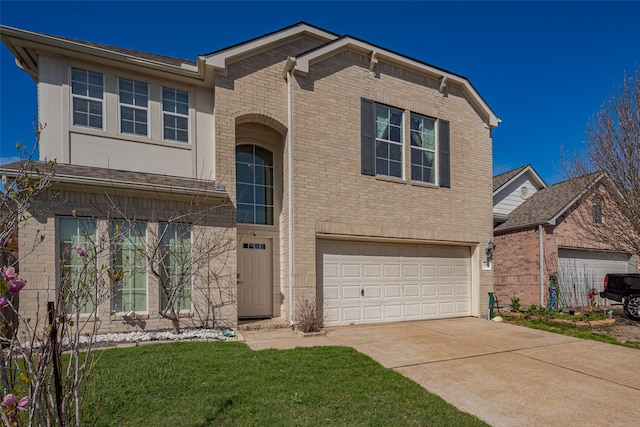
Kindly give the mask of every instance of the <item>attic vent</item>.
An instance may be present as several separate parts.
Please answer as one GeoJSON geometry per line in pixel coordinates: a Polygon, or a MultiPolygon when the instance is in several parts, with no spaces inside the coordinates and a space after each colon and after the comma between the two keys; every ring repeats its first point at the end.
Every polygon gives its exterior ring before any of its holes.
{"type": "Polygon", "coordinates": [[[522,199],[526,199],[528,197],[529,193],[528,189],[526,186],[522,186],[520,190],[520,195],[522,199]]]}

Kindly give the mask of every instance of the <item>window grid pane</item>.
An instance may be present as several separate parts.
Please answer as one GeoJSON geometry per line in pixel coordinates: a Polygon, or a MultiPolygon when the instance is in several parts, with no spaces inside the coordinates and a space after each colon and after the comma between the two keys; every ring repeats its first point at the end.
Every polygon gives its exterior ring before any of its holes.
{"type": "Polygon", "coordinates": [[[117,313],[140,312],[147,312],[146,258],[143,251],[146,245],[146,226],[143,222],[130,225],[122,221],[113,221],[111,229],[112,239],[115,241],[112,254],[112,268],[120,273],[122,278],[118,283],[112,283],[115,291],[112,300],[112,311],[117,313]]]}
{"type": "Polygon", "coordinates": [[[379,175],[402,178],[403,174],[403,115],[402,111],[381,105],[376,105],[376,174],[379,175]]]}
{"type": "Polygon", "coordinates": [[[415,181],[419,181],[432,184],[436,183],[436,127],[435,125],[437,120],[415,114],[411,114],[411,179],[415,181]]]}
{"type": "MultiPolygon", "coordinates": [[[[192,257],[191,252],[191,226],[188,224],[164,223],[160,225],[160,232],[162,237],[161,248],[161,281],[165,284],[167,289],[171,295],[175,292],[173,303],[176,309],[182,311],[191,311],[191,295],[192,291],[191,268],[192,257]]],[[[170,302],[161,288],[161,308],[165,310],[170,302]]]]}
{"type": "Polygon", "coordinates": [[[236,148],[236,179],[237,223],[244,224],[273,225],[274,219],[273,153],[261,147],[254,145],[243,145],[236,148]]]}
{"type": "Polygon", "coordinates": [[[164,139],[188,143],[189,141],[189,92],[163,87],[162,92],[163,123],[164,139]]]}
{"type": "Polygon", "coordinates": [[[148,136],[148,84],[143,82],[127,79],[119,79],[119,101],[121,105],[120,110],[121,117],[120,130],[123,133],[128,133],[143,136],[148,136]]]}
{"type": "Polygon", "coordinates": [[[95,286],[97,282],[96,275],[96,262],[94,245],[96,232],[96,221],[86,218],[71,218],[65,217],[59,219],[58,225],[59,258],[61,267],[60,271],[59,286],[63,287],[63,292],[68,292],[70,296],[69,314],[77,310],[81,314],[89,314],[93,312],[96,292],[95,286]],[[79,246],[85,249],[86,255],[82,257],[74,249],[79,246]],[[85,282],[88,286],[82,286],[85,282]]]}
{"type": "Polygon", "coordinates": [[[72,124],[76,126],[83,126],[100,129],[103,129],[103,111],[104,83],[102,74],[82,69],[72,68],[71,73],[71,82],[72,104],[72,124]]]}

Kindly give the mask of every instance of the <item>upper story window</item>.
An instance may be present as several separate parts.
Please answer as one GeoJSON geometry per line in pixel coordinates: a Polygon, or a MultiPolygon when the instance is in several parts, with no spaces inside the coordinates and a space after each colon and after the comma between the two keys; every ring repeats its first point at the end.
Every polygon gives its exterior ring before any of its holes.
{"type": "Polygon", "coordinates": [[[402,178],[403,174],[403,115],[402,111],[389,107],[381,105],[376,105],[376,158],[375,169],[376,175],[390,176],[391,177],[402,178]]]}
{"type": "Polygon", "coordinates": [[[436,185],[436,126],[436,120],[431,118],[415,114],[411,114],[411,180],[418,181],[436,185]]]}
{"type": "Polygon", "coordinates": [[[189,143],[189,92],[163,87],[162,90],[163,130],[163,139],[189,143]]]}
{"type": "Polygon", "coordinates": [[[147,83],[121,78],[119,82],[120,125],[120,131],[124,133],[144,136],[148,136],[148,130],[149,126],[148,117],[148,109],[149,91],[147,83]]]}
{"type": "Polygon", "coordinates": [[[378,104],[371,100],[361,98],[361,173],[365,175],[378,176],[385,176],[403,179],[405,149],[410,150],[411,160],[411,180],[433,184],[446,188],[450,188],[450,124],[447,120],[431,118],[414,113],[410,113],[410,129],[411,141],[410,146],[405,147],[403,140],[403,126],[405,114],[402,110],[378,104]]]}
{"type": "Polygon", "coordinates": [[[274,225],[274,191],[273,178],[274,174],[273,161],[273,152],[256,145],[241,145],[236,148],[236,189],[237,211],[237,222],[243,224],[274,225]]]}
{"type": "Polygon", "coordinates": [[[72,124],[78,126],[84,126],[99,129],[103,129],[104,93],[104,78],[103,74],[76,68],[71,68],[72,115],[72,124]]]}
{"type": "Polygon", "coordinates": [[[602,224],[603,220],[602,215],[602,211],[601,206],[597,203],[593,203],[592,206],[592,220],[594,224],[602,224]]]}

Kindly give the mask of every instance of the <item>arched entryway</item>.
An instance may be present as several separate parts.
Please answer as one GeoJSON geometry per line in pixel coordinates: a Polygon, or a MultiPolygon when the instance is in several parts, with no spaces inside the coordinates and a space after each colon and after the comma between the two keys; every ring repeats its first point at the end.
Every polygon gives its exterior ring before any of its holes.
{"type": "Polygon", "coordinates": [[[282,155],[283,137],[280,133],[265,125],[257,123],[243,123],[236,126],[236,157],[235,161],[236,181],[236,202],[238,237],[238,281],[237,294],[239,318],[251,318],[272,317],[280,314],[280,279],[279,270],[275,267],[279,262],[279,217],[281,210],[282,188],[282,155]]]}

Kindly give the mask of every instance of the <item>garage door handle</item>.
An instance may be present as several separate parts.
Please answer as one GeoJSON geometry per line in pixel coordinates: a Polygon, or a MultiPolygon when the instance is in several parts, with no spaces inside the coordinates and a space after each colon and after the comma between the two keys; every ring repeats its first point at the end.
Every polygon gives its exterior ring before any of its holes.
{"type": "Polygon", "coordinates": [[[365,290],[363,289],[361,289],[360,293],[363,298],[365,295],[365,290]]]}

